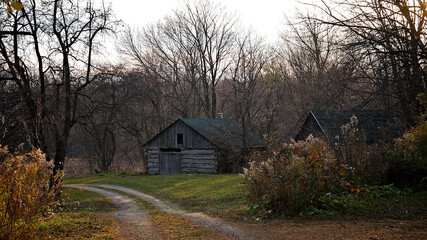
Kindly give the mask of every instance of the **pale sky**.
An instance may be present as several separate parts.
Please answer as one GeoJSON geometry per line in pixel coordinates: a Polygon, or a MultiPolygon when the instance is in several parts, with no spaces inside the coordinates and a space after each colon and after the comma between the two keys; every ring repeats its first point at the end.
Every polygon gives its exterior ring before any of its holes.
{"type": "MultiPolygon", "coordinates": [[[[211,0],[214,2],[220,2],[229,12],[236,13],[240,20],[243,26],[248,27],[252,26],[255,31],[261,35],[265,36],[268,41],[274,42],[278,37],[279,30],[283,29],[284,13],[291,16],[295,11],[297,4],[297,0],[211,0]]],[[[127,24],[134,26],[144,26],[148,23],[157,21],[161,19],[166,15],[172,13],[173,9],[179,8],[182,3],[182,0],[141,0],[137,1],[133,0],[112,0],[114,12],[118,18],[123,20],[127,24]]]]}
{"type": "MultiPolygon", "coordinates": [[[[307,8],[298,2],[316,1],[314,0],[211,0],[214,2],[218,2],[225,7],[228,12],[235,13],[238,18],[241,25],[245,28],[251,27],[257,34],[263,37],[270,43],[275,43],[279,38],[280,32],[284,30],[285,14],[291,18],[296,13],[297,9],[302,10],[307,8]]],[[[116,17],[132,27],[143,27],[150,23],[157,22],[167,15],[172,14],[174,9],[180,8],[183,4],[183,0],[110,0],[112,3],[112,7],[116,17]]],[[[99,59],[103,62],[117,62],[121,58],[116,54],[115,42],[117,35],[113,37],[104,39],[105,50],[97,54],[99,59]]]]}

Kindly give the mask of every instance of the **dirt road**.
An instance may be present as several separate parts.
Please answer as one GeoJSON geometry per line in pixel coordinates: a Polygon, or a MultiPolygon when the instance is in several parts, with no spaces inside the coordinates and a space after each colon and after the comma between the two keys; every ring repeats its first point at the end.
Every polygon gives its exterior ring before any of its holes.
{"type": "Polygon", "coordinates": [[[198,226],[203,226],[220,234],[213,237],[207,237],[207,239],[319,239],[323,240],[328,239],[427,239],[427,223],[425,219],[403,220],[394,220],[390,219],[376,220],[363,219],[355,220],[333,220],[329,221],[323,220],[300,221],[284,220],[275,220],[259,222],[249,222],[241,221],[238,223],[228,222],[208,216],[203,213],[189,213],[172,204],[161,201],[151,196],[132,189],[114,185],[98,184],[92,184],[88,185],[65,185],[68,187],[81,188],[100,193],[112,199],[113,203],[117,205],[119,210],[113,214],[119,219],[121,232],[123,232],[123,239],[160,239],[165,237],[160,235],[165,228],[157,226],[153,227],[148,219],[148,213],[143,212],[137,208],[135,202],[127,196],[131,195],[149,202],[159,210],[168,214],[178,215],[190,220],[198,226]],[[113,189],[129,194],[124,196],[120,193],[107,191],[106,189],[113,189]]]}
{"type": "Polygon", "coordinates": [[[226,223],[218,219],[208,216],[203,213],[191,213],[184,211],[173,205],[165,203],[151,196],[132,189],[114,185],[100,184],[93,184],[89,185],[81,184],[69,184],[64,187],[83,188],[89,191],[93,191],[104,195],[112,200],[119,210],[113,214],[114,216],[119,219],[121,229],[125,239],[160,239],[159,235],[151,225],[147,218],[148,213],[144,212],[137,208],[135,202],[129,198],[118,193],[104,190],[106,188],[118,190],[137,197],[149,202],[160,210],[169,214],[173,214],[188,218],[197,224],[204,226],[224,234],[233,239],[243,239],[247,240],[256,239],[264,239],[260,236],[256,236],[235,226],[226,223]],[[99,187],[105,188],[101,190],[99,187]]]}
{"type": "Polygon", "coordinates": [[[117,206],[118,210],[113,213],[114,217],[118,219],[119,226],[124,239],[133,239],[137,240],[142,239],[162,239],[151,225],[147,218],[148,214],[139,210],[134,201],[127,197],[114,192],[107,191],[94,187],[86,185],[66,185],[66,187],[80,188],[84,188],[86,190],[96,192],[106,196],[111,199],[113,203],[117,206]]]}

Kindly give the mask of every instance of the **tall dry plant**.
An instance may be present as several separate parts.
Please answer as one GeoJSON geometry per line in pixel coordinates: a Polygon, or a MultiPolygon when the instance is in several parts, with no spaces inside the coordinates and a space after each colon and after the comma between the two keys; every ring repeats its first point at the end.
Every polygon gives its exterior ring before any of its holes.
{"type": "Polygon", "coordinates": [[[52,187],[48,186],[52,176],[53,163],[46,161],[45,155],[38,149],[33,148],[29,153],[23,153],[21,149],[11,154],[7,148],[0,145],[0,239],[33,239],[35,236],[35,224],[38,219],[52,210],[58,203],[57,197],[62,185],[62,174],[57,174],[52,180],[60,183],[52,187]]]}
{"type": "Polygon", "coordinates": [[[350,122],[342,126],[341,127],[341,135],[336,137],[333,147],[337,159],[341,162],[350,166],[362,182],[369,184],[377,184],[382,183],[385,179],[385,175],[389,166],[389,159],[385,158],[385,153],[392,147],[386,141],[368,142],[365,134],[363,130],[359,128],[359,122],[357,117],[354,115],[350,118],[350,122]]]}
{"type": "Polygon", "coordinates": [[[321,203],[320,198],[328,192],[332,192],[336,189],[341,190],[352,184],[347,179],[351,173],[349,169],[334,158],[334,152],[329,149],[326,142],[310,135],[306,141],[294,142],[290,145],[286,145],[278,149],[272,149],[264,153],[255,153],[251,155],[250,164],[248,169],[244,169],[243,177],[248,191],[247,199],[249,204],[248,213],[252,215],[258,215],[262,217],[267,217],[271,214],[295,215],[305,210],[310,206],[318,207],[321,203]]]}

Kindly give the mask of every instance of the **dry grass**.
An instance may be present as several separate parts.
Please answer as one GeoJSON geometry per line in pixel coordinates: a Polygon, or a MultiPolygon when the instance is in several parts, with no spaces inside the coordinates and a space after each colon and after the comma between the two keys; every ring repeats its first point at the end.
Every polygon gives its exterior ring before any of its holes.
{"type": "MultiPolygon", "coordinates": [[[[87,158],[67,158],[64,163],[64,171],[66,176],[69,177],[85,176],[90,175],[95,173],[94,170],[97,166],[87,158]]],[[[117,159],[113,162],[111,167],[110,172],[144,172],[141,162],[137,162],[133,164],[128,161],[117,159]]]]}
{"type": "Polygon", "coordinates": [[[421,239],[427,239],[427,221],[423,220],[357,220],[353,221],[347,220],[325,221],[327,220],[316,221],[304,220],[305,221],[287,220],[271,220],[259,222],[236,222],[232,223],[248,231],[251,231],[257,235],[265,237],[267,239],[421,239]]]}
{"type": "Polygon", "coordinates": [[[76,189],[71,189],[69,195],[64,200],[63,206],[50,218],[39,224],[37,237],[40,239],[114,239],[117,233],[116,228],[117,225],[116,220],[108,213],[115,210],[115,208],[111,201],[102,195],[93,192],[76,189]]]}

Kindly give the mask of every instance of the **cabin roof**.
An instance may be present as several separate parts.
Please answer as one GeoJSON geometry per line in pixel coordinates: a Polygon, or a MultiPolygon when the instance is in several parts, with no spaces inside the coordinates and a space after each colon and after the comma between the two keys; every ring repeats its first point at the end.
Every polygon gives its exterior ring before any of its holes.
{"type": "MultiPolygon", "coordinates": [[[[152,138],[145,143],[144,146],[150,143],[154,139],[163,133],[167,129],[173,126],[176,122],[181,121],[209,141],[219,140],[221,142],[226,142],[239,147],[243,147],[243,140],[242,136],[243,130],[242,126],[238,123],[234,121],[229,119],[211,118],[180,118],[171,124],[162,131],[152,138]]],[[[246,131],[246,143],[247,147],[264,147],[265,143],[262,139],[250,131],[246,131]]],[[[213,143],[219,146],[222,145],[219,143],[213,143]]]]}
{"type": "Polygon", "coordinates": [[[399,131],[399,126],[395,117],[390,111],[382,110],[361,110],[357,111],[345,110],[311,110],[309,116],[315,117],[314,118],[321,129],[327,136],[334,136],[341,135],[341,127],[349,122],[351,117],[354,115],[358,118],[358,128],[364,131],[367,141],[379,140],[383,136],[384,132],[397,138],[399,131]]]}
{"type": "MultiPolygon", "coordinates": [[[[200,134],[206,138],[210,140],[214,139],[216,137],[220,138],[235,145],[242,147],[243,145],[243,130],[242,126],[238,123],[234,121],[229,119],[215,118],[181,118],[181,120],[200,134]]],[[[265,146],[265,142],[259,137],[250,131],[246,131],[246,144],[250,147],[254,147],[265,146]]]]}

